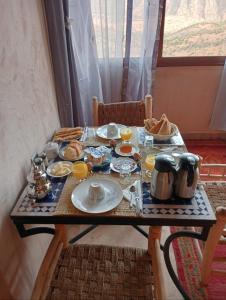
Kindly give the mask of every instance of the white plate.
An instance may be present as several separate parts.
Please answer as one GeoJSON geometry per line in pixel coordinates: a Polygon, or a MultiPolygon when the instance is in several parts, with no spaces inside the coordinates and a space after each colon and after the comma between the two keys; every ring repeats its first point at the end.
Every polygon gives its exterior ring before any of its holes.
{"type": "Polygon", "coordinates": [[[172,128],[171,133],[170,135],[164,135],[154,134],[150,132],[145,128],[144,128],[146,133],[149,135],[153,136],[154,139],[160,141],[164,141],[168,140],[172,137],[177,134],[178,130],[177,126],[175,124],[171,123],[172,128]]]}
{"type": "Polygon", "coordinates": [[[107,179],[90,178],[85,181],[81,182],[73,191],[71,197],[72,202],[75,207],[81,211],[88,213],[98,214],[99,213],[103,213],[111,210],[118,206],[121,201],[123,197],[123,193],[121,188],[119,184],[114,181],[107,179]],[[92,183],[96,183],[101,184],[104,189],[105,196],[102,200],[98,201],[94,201],[89,198],[89,188],[92,183]]]}
{"type": "Polygon", "coordinates": [[[116,124],[118,128],[118,134],[114,136],[109,137],[107,134],[107,132],[108,124],[107,124],[105,125],[104,125],[98,128],[96,132],[97,136],[101,137],[102,138],[111,140],[112,139],[119,139],[121,138],[120,133],[120,131],[121,129],[126,127],[125,125],[117,124],[116,124]]]}
{"type": "MultiPolygon", "coordinates": [[[[68,161],[69,159],[64,157],[64,152],[67,146],[66,144],[65,146],[61,147],[59,151],[59,154],[58,154],[61,159],[68,161]]],[[[83,158],[84,156],[84,151],[82,151],[80,155],[79,155],[76,159],[72,160],[69,161],[73,161],[71,162],[77,161],[83,158]]]]}
{"type": "Polygon", "coordinates": [[[69,175],[72,171],[71,172],[71,168],[73,164],[73,163],[69,161],[58,161],[60,162],[51,163],[53,164],[49,165],[46,171],[48,175],[52,177],[59,178],[69,175]],[[53,168],[54,168],[59,165],[63,165],[61,166],[65,165],[69,167],[70,168],[70,172],[69,170],[66,174],[62,175],[53,175],[52,172],[53,168]]]}
{"type": "Polygon", "coordinates": [[[137,164],[133,159],[125,157],[121,157],[113,159],[110,165],[110,168],[114,171],[119,173],[120,171],[121,165],[125,163],[131,166],[131,167],[130,171],[132,172],[137,168],[137,164]]]}
{"type": "Polygon", "coordinates": [[[126,143],[122,144],[120,143],[119,145],[118,143],[115,149],[115,151],[118,155],[126,157],[128,156],[132,156],[135,153],[139,153],[139,147],[136,146],[130,143],[126,143]],[[128,145],[132,146],[132,151],[128,153],[121,152],[120,149],[122,145],[128,145]]]}

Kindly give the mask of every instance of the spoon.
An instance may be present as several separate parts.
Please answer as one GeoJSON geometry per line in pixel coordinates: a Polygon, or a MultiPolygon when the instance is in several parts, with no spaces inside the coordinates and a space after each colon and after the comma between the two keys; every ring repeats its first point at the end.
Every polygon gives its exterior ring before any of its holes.
{"type": "Polygon", "coordinates": [[[131,194],[130,207],[132,207],[134,203],[134,194],[136,190],[135,186],[133,185],[132,185],[129,190],[131,194]]]}

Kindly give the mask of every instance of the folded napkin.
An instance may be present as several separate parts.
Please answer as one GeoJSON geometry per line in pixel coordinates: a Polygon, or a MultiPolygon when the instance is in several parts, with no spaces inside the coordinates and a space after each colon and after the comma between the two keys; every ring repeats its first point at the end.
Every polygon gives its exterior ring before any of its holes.
{"type": "Polygon", "coordinates": [[[136,181],[125,189],[123,190],[123,194],[124,198],[130,202],[131,202],[132,199],[136,198],[136,196],[139,197],[139,198],[131,204],[134,206],[135,206],[138,214],[142,214],[143,206],[143,200],[142,191],[141,182],[140,180],[136,180],[136,181]],[[136,192],[134,192],[132,198],[131,195],[130,189],[132,185],[135,186],[136,192]]]}

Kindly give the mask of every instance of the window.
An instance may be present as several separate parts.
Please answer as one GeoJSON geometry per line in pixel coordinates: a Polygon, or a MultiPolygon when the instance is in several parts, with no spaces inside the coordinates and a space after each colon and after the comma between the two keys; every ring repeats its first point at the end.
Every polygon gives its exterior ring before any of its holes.
{"type": "Polygon", "coordinates": [[[161,66],[194,65],[223,65],[226,57],[226,0],[198,0],[165,0],[164,5],[159,52],[159,58],[158,65],[161,66]]]}
{"type": "Polygon", "coordinates": [[[107,57],[111,58],[124,57],[127,48],[129,47],[130,57],[140,57],[143,43],[144,20],[144,13],[145,1],[137,0],[111,0],[105,1],[95,0],[91,0],[92,17],[96,40],[98,56],[100,58],[107,57]]]}

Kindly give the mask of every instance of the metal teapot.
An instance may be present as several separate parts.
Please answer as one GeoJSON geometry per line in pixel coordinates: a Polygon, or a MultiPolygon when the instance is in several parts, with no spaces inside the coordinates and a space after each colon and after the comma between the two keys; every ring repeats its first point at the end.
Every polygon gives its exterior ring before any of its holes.
{"type": "Polygon", "coordinates": [[[28,182],[28,195],[30,198],[37,199],[41,199],[43,198],[50,192],[51,188],[51,184],[49,180],[47,179],[47,175],[44,169],[43,162],[42,158],[36,157],[31,161],[32,163],[31,171],[27,178],[28,182]]]}
{"type": "Polygon", "coordinates": [[[155,165],[154,169],[152,173],[151,186],[150,192],[152,196],[153,197],[160,200],[167,200],[171,198],[173,193],[174,182],[176,174],[176,163],[173,157],[169,155],[163,154],[156,156],[155,165]]]}
{"type": "Polygon", "coordinates": [[[180,156],[179,165],[177,171],[177,178],[175,186],[175,193],[177,197],[181,198],[190,199],[194,196],[199,176],[199,170],[198,166],[199,162],[199,158],[197,155],[190,153],[184,153],[180,156]]]}

